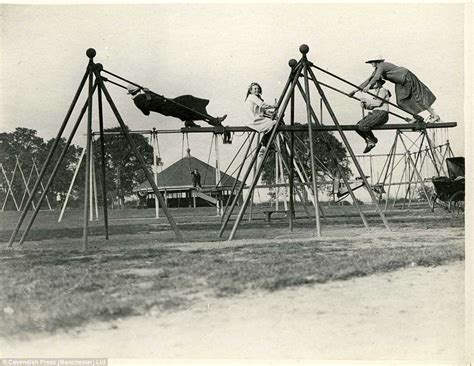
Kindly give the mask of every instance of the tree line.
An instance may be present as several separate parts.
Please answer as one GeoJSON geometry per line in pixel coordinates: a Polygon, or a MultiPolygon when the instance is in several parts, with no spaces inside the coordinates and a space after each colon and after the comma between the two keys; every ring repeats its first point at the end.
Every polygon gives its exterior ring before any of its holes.
{"type": "MultiPolygon", "coordinates": [[[[26,182],[30,191],[36,182],[38,174],[34,168],[34,163],[40,172],[55,139],[46,140],[39,136],[36,130],[19,126],[12,133],[0,133],[0,163],[4,169],[0,169],[0,205],[6,210],[14,210],[26,202],[26,182]],[[7,194],[10,188],[16,200],[16,206],[11,194],[7,194]]],[[[109,204],[116,203],[123,204],[125,197],[133,194],[133,188],[147,179],[123,134],[104,135],[106,184],[108,195],[107,199],[109,204]]],[[[316,171],[319,181],[331,179],[337,175],[337,164],[339,163],[348,178],[351,174],[346,149],[330,132],[323,131],[314,134],[313,143],[316,160],[316,171]]],[[[49,203],[57,208],[64,201],[82,153],[83,148],[71,143],[48,190],[49,203]]],[[[309,151],[309,134],[302,131],[295,132],[295,155],[307,177],[311,178],[311,161],[309,151]]],[[[68,203],[68,207],[79,207],[83,206],[85,175],[84,160],[78,171],[68,203]]],[[[97,190],[99,203],[103,202],[102,194],[101,157],[101,138],[96,138],[93,142],[93,149],[96,172],[97,190]]],[[[151,172],[153,159],[153,149],[143,135],[133,134],[132,136],[147,165],[147,169],[151,172]]],[[[268,184],[275,183],[275,154],[270,154],[262,172],[262,181],[268,184]]],[[[61,138],[42,181],[45,186],[60,155],[66,145],[66,138],[61,138]]],[[[284,158],[288,162],[288,152],[282,144],[281,151],[284,158]]],[[[104,130],[108,132],[121,132],[119,127],[104,130]]],[[[289,142],[289,133],[285,137],[289,142]]],[[[299,179],[295,173],[295,181],[299,179]]]]}
{"type": "MultiPolygon", "coordinates": [[[[35,165],[40,172],[56,138],[46,140],[39,136],[33,128],[18,127],[11,133],[4,132],[0,133],[0,206],[4,206],[4,210],[16,210],[21,203],[26,204],[25,194],[27,185],[29,190],[33,188],[38,176],[35,165]]],[[[124,135],[105,135],[104,139],[105,151],[105,164],[106,180],[109,204],[116,200],[123,202],[125,196],[132,194],[132,189],[138,184],[145,180],[145,176],[124,135]]],[[[83,148],[75,144],[71,144],[59,166],[56,174],[48,190],[48,197],[52,206],[58,206],[65,198],[81,155],[83,148]]],[[[85,158],[78,171],[67,207],[80,207],[83,203],[83,198],[85,178],[85,158]]],[[[93,141],[93,149],[97,180],[98,200],[102,203],[101,151],[101,140],[98,138],[93,141]]],[[[150,171],[153,158],[153,150],[144,136],[140,135],[132,135],[138,149],[143,156],[150,171]]],[[[66,145],[66,138],[61,138],[46,170],[42,183],[46,185],[60,155],[66,145]]],[[[108,132],[115,132],[120,131],[120,127],[104,130],[108,132]]],[[[35,197],[39,199],[39,192],[35,197]]]]}

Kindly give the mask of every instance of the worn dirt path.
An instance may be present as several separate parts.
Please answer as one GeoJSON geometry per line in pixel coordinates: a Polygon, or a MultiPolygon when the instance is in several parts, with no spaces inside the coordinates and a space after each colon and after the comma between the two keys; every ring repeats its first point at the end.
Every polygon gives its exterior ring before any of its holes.
{"type": "Polygon", "coordinates": [[[136,317],[114,322],[90,325],[80,330],[39,337],[26,341],[0,341],[0,357],[57,357],[162,358],[276,359],[363,360],[405,360],[462,362],[464,355],[464,262],[434,268],[414,267],[393,272],[311,286],[293,288],[270,293],[263,293],[220,299],[204,299],[189,309],[158,316],[136,317]]]}

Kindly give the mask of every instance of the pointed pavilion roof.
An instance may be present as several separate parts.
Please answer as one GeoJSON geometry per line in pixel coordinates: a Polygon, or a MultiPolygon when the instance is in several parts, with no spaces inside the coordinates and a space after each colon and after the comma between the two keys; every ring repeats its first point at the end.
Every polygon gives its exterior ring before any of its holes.
{"type": "MultiPolygon", "coordinates": [[[[197,169],[201,176],[201,184],[203,188],[212,188],[216,186],[216,178],[215,167],[212,166],[194,157],[190,156],[191,157],[185,157],[177,161],[165,169],[157,175],[157,184],[160,189],[165,188],[175,190],[191,188],[193,186],[192,181],[191,171],[197,169]]],[[[236,179],[228,175],[221,171],[221,180],[219,186],[231,189],[236,179]]],[[[134,192],[152,190],[149,182],[146,180],[133,189],[134,192]]],[[[242,182],[238,181],[237,187],[239,187],[242,182]]]]}

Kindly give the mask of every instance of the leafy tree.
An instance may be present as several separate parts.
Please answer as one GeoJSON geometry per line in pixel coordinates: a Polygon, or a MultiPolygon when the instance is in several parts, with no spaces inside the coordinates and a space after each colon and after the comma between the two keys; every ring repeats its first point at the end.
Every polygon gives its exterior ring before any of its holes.
{"type": "MultiPolygon", "coordinates": [[[[347,156],[346,148],[337,139],[331,132],[325,131],[318,131],[313,134],[315,163],[316,163],[316,173],[319,180],[326,180],[331,179],[338,174],[337,163],[338,161],[344,173],[349,178],[352,174],[347,156]],[[337,161],[334,161],[329,149],[328,145],[334,154],[337,161]]],[[[307,177],[311,180],[311,163],[309,145],[309,134],[305,131],[294,131],[295,150],[294,148],[295,159],[301,163],[305,172],[307,177]]],[[[270,154],[264,166],[262,174],[262,180],[269,185],[275,182],[275,154],[270,154]]],[[[281,144],[281,150],[284,160],[289,162],[289,154],[283,144],[281,144]]],[[[289,146],[290,133],[286,131],[285,138],[289,146]]],[[[299,179],[295,171],[295,180],[299,179]]],[[[301,124],[294,124],[302,126],[301,124]]]]}
{"type": "MultiPolygon", "coordinates": [[[[104,137],[106,168],[106,176],[107,190],[111,197],[117,197],[122,205],[125,196],[131,194],[134,187],[145,180],[146,177],[126,138],[123,134],[107,135],[107,133],[104,137]]],[[[139,151],[142,155],[151,173],[151,165],[153,161],[153,149],[150,145],[145,137],[134,133],[132,137],[139,151]]],[[[98,184],[99,184],[101,157],[101,140],[99,137],[94,143],[94,153],[96,161],[97,177],[98,184]]],[[[105,132],[121,132],[121,127],[106,129],[105,132]]]]}
{"type": "MultiPolygon", "coordinates": [[[[15,168],[17,158],[27,182],[33,167],[33,161],[35,162],[39,174],[55,139],[53,138],[45,143],[43,139],[37,135],[37,131],[32,129],[21,127],[17,127],[13,133],[0,133],[0,155],[1,161],[6,171],[8,179],[11,179],[12,173],[15,168]]],[[[72,144],[69,148],[63,160],[59,166],[56,176],[48,190],[48,196],[51,202],[51,198],[59,194],[64,197],[71,181],[80,152],[80,148],[72,144]]],[[[14,179],[12,183],[14,194],[19,206],[26,190],[25,185],[21,176],[20,172],[17,167],[14,179]]],[[[45,185],[49,178],[59,157],[65,146],[66,141],[63,137],[59,142],[44,176],[42,182],[45,185]]],[[[38,177],[38,175],[35,169],[31,175],[31,179],[28,186],[31,191],[38,177]]],[[[16,209],[10,195],[7,204],[7,209],[16,209]]],[[[2,206],[7,192],[3,188],[3,192],[0,196],[2,206]]],[[[6,182],[2,182],[2,187],[6,187],[6,182]]],[[[26,204],[26,195],[23,201],[26,204]]],[[[4,179],[3,174],[0,175],[4,179]]]]}

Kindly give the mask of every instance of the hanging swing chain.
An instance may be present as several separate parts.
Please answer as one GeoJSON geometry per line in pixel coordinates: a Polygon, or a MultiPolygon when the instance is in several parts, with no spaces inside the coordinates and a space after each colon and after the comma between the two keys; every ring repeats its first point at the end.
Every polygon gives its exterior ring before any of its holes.
{"type": "MultiPolygon", "coordinates": [[[[213,134],[211,140],[209,151],[207,162],[208,167],[209,165],[210,159],[213,145],[214,143],[214,139],[216,136],[216,134],[213,134]]],[[[208,170],[207,168],[204,177],[203,182],[206,182],[207,174],[208,174],[208,170]]]]}
{"type": "MultiPolygon", "coordinates": [[[[255,151],[256,151],[258,147],[253,147],[249,152],[244,158],[241,164],[240,164],[228,175],[233,176],[236,171],[243,165],[248,157],[253,155],[255,151]]],[[[238,180],[238,177],[237,178],[238,180]]]]}
{"type": "MultiPolygon", "coordinates": [[[[239,149],[226,169],[221,177],[220,181],[215,185],[218,186],[222,184],[223,182],[223,180],[226,176],[228,171],[236,159],[242,149],[248,140],[250,136],[250,133],[247,133],[247,136],[243,143],[241,145],[239,149]]],[[[237,167],[231,175],[238,169],[240,168],[240,165],[237,166],[237,167]]]]}
{"type": "Polygon", "coordinates": [[[189,135],[190,134],[186,133],[183,135],[183,139],[185,134],[186,138],[186,147],[187,145],[186,154],[187,154],[186,157],[188,161],[188,168],[190,174],[192,172],[191,167],[191,162],[190,160],[191,156],[190,152],[191,150],[189,146],[189,135]]]}
{"type": "MultiPolygon", "coordinates": [[[[161,159],[161,155],[160,151],[158,138],[158,134],[155,129],[153,129],[151,134],[152,140],[157,151],[157,157],[156,155],[157,161],[160,159],[159,163],[157,165],[159,166],[160,170],[160,172],[163,172],[163,167],[161,159]]],[[[167,185],[166,186],[166,181],[164,176],[159,176],[158,172],[157,174],[157,180],[159,179],[163,181],[163,186],[166,187],[167,185]]],[[[166,188],[165,189],[165,195],[166,193],[166,188]]],[[[157,183],[158,186],[158,180],[156,183],[157,183]]]]}

